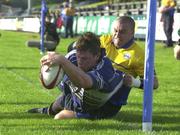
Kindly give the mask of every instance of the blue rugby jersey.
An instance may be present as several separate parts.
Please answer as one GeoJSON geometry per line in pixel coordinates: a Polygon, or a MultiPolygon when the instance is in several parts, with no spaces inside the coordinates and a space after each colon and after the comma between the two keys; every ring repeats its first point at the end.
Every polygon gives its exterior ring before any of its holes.
{"type": "MultiPolygon", "coordinates": [[[[77,104],[82,104],[76,106],[85,106],[87,110],[90,109],[94,109],[98,108],[102,106],[109,100],[119,91],[122,86],[123,80],[122,82],[123,77],[123,73],[118,71],[114,70],[110,61],[107,57],[103,57],[102,55],[102,59],[100,61],[91,71],[87,72],[91,77],[93,81],[93,85],[91,89],[85,90],[83,88],[79,88],[73,85],[72,83],[66,75],[65,79],[63,81],[66,85],[67,86],[68,85],[71,92],[74,97],[74,99],[77,104]]],[[[69,53],[65,56],[74,64],[77,65],[76,52],[76,50],[74,50],[69,53]]],[[[117,102],[119,102],[118,96],[116,99],[118,99],[117,102]]]]}

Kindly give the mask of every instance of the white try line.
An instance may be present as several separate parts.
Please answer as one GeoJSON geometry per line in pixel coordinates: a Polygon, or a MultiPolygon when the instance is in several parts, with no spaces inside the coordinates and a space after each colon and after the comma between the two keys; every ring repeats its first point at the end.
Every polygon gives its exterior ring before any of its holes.
{"type": "MultiPolygon", "coordinates": [[[[3,69],[12,74],[10,75],[14,75],[16,78],[26,82],[31,86],[34,88],[41,89],[43,89],[43,86],[42,88],[41,85],[34,82],[28,78],[19,74],[14,71],[10,69],[8,69],[8,67],[4,65],[0,65],[0,69],[3,69]]],[[[53,96],[54,98],[54,95],[50,93],[50,91],[44,89],[45,90],[40,91],[43,93],[45,93],[49,95],[49,96],[53,96]]]]}

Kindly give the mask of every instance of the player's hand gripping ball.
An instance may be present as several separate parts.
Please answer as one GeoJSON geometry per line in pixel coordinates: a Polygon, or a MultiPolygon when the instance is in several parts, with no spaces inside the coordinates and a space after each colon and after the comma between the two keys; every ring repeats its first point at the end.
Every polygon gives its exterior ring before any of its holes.
{"type": "Polygon", "coordinates": [[[63,68],[62,70],[61,66],[56,66],[48,67],[48,65],[43,65],[41,66],[40,75],[40,80],[43,86],[47,89],[52,89],[58,84],[59,84],[63,77],[64,73],[63,68]]]}

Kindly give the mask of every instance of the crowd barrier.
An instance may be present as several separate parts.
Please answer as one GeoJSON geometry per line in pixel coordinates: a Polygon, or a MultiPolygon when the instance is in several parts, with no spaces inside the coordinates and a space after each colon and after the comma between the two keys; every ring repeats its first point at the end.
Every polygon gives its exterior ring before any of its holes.
{"type": "MultiPolygon", "coordinates": [[[[76,16],[74,19],[74,23],[73,28],[75,33],[78,34],[82,34],[83,32],[90,31],[95,33],[98,35],[104,34],[111,33],[113,21],[115,20],[117,16],[76,16]]],[[[40,29],[40,19],[37,17],[33,17],[29,18],[1,18],[0,21],[0,29],[5,30],[25,31],[29,32],[33,32],[38,33],[40,29]]],[[[147,22],[146,17],[145,15],[132,15],[136,23],[135,34],[135,38],[138,38],[145,39],[146,33],[147,22]]],[[[156,32],[155,39],[158,40],[166,40],[166,38],[163,29],[162,25],[163,26],[162,22],[160,22],[160,15],[161,14],[157,13],[156,22],[156,32]]],[[[179,37],[177,32],[180,27],[180,22],[179,24],[180,17],[180,13],[175,13],[174,20],[174,24],[173,28],[174,28],[172,36],[173,37],[173,41],[177,41],[179,38],[179,37]]],[[[61,28],[63,29],[59,30],[63,33],[64,31],[64,27],[61,28]]]]}

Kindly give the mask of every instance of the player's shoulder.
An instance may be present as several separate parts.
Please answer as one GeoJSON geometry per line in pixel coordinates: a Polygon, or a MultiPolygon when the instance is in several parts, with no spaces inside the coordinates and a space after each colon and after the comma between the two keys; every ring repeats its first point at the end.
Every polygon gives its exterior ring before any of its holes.
{"type": "Polygon", "coordinates": [[[76,52],[76,50],[74,49],[72,50],[65,55],[66,58],[69,59],[69,57],[75,56],[76,52]]]}
{"type": "Polygon", "coordinates": [[[138,42],[134,42],[132,46],[132,50],[133,49],[138,52],[140,53],[144,53],[144,51],[140,45],[138,44],[136,43],[138,42]]]}
{"type": "Polygon", "coordinates": [[[108,66],[108,68],[112,67],[112,66],[111,62],[109,58],[105,56],[103,56],[97,65],[97,69],[103,68],[107,68],[108,66]]]}
{"type": "Polygon", "coordinates": [[[101,45],[102,44],[107,44],[111,43],[112,39],[112,35],[108,34],[100,36],[101,45]]]}
{"type": "Polygon", "coordinates": [[[108,40],[112,40],[112,35],[110,34],[104,34],[106,35],[101,35],[100,38],[100,40],[106,40],[104,41],[108,40]]]}
{"type": "Polygon", "coordinates": [[[135,42],[130,46],[130,47],[124,50],[124,54],[126,54],[126,57],[129,56],[128,58],[135,59],[139,58],[137,59],[143,59],[145,54],[144,50],[135,42]]]}
{"type": "Polygon", "coordinates": [[[70,61],[75,64],[77,63],[76,50],[75,49],[71,51],[64,56],[70,61]]]}

